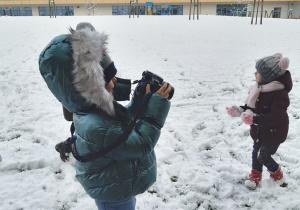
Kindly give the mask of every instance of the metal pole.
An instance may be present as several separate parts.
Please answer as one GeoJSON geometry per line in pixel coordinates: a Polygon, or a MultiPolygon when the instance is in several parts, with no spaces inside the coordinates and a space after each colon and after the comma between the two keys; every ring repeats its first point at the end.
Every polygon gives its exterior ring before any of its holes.
{"type": "Polygon", "coordinates": [[[129,18],[131,18],[131,0],[129,2],[129,18]]]}
{"type": "Polygon", "coordinates": [[[258,0],[257,8],[256,13],[256,19],[255,24],[257,24],[258,12],[260,0],[258,0]]]}
{"type": "Polygon", "coordinates": [[[199,20],[199,11],[200,7],[199,4],[199,0],[197,0],[197,20],[199,20]]]}
{"type": "Polygon", "coordinates": [[[52,14],[51,9],[50,0],[49,1],[49,15],[51,19],[51,12],[52,14]]]}
{"type": "Polygon", "coordinates": [[[194,0],[193,5],[194,6],[193,13],[193,21],[194,19],[195,13],[195,9],[196,5],[195,4],[195,0],[194,0]]]}
{"type": "Polygon", "coordinates": [[[254,15],[255,13],[254,12],[255,10],[256,0],[254,0],[254,2],[252,12],[251,24],[253,24],[254,15]]]}
{"type": "Polygon", "coordinates": [[[263,13],[263,1],[265,0],[262,0],[261,9],[261,16],[260,23],[262,26],[263,13]]]}
{"type": "Polygon", "coordinates": [[[191,18],[191,10],[192,4],[192,0],[190,0],[190,6],[189,17],[189,21],[191,18]]]}
{"type": "Polygon", "coordinates": [[[140,8],[138,4],[138,0],[136,0],[137,4],[138,10],[137,18],[139,18],[140,8]]]}
{"type": "Polygon", "coordinates": [[[57,14],[56,13],[56,8],[54,0],[53,1],[54,7],[54,11],[55,17],[55,19],[57,14]]]}

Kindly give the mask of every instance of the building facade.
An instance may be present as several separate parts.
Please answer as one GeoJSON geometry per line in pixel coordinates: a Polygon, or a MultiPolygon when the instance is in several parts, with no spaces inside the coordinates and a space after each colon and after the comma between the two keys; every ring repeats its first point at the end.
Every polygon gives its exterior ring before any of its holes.
{"type": "MultiPolygon", "coordinates": [[[[155,0],[149,1],[135,0],[135,2],[128,0],[0,0],[0,16],[66,16],[101,15],[181,15],[197,14],[197,10],[200,15],[212,15],[235,16],[251,16],[253,9],[253,1],[239,0],[199,0],[198,5],[196,0],[155,0]]],[[[263,17],[268,18],[300,18],[300,0],[291,1],[281,0],[264,0],[263,12],[260,7],[258,10],[258,14],[263,13],[263,17]]]]}

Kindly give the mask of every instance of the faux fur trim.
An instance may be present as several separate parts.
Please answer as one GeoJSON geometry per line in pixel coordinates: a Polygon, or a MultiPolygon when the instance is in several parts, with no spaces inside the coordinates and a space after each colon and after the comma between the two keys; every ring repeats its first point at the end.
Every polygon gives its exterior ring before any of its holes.
{"type": "Polygon", "coordinates": [[[73,52],[74,65],[73,76],[73,84],[77,91],[86,99],[88,103],[95,104],[99,108],[103,110],[113,117],[115,114],[113,103],[113,95],[105,89],[105,81],[104,76],[103,69],[100,65],[101,58],[104,51],[106,51],[106,48],[108,36],[103,33],[101,34],[95,31],[92,31],[88,29],[76,30],[70,29],[71,35],[71,41],[73,52]]]}

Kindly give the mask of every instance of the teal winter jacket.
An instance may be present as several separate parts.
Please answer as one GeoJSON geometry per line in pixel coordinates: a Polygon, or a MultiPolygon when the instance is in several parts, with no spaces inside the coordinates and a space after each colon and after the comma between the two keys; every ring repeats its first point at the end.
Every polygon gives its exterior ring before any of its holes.
{"type": "MultiPolygon", "coordinates": [[[[112,95],[106,91],[102,68],[100,64],[101,55],[106,51],[107,35],[84,29],[77,31],[71,30],[71,34],[63,35],[54,38],[42,52],[39,59],[40,72],[54,96],[73,114],[73,118],[77,137],[76,146],[79,156],[86,156],[107,147],[118,139],[126,125],[133,117],[148,95],[140,96],[135,92],[129,104],[124,107],[114,101],[112,95]]],[[[76,161],[75,166],[77,179],[90,196],[103,202],[112,202],[121,201],[146,191],[156,180],[156,160],[154,148],[158,140],[170,108],[170,101],[154,93],[144,108],[140,117],[127,139],[120,145],[104,156],[92,161],[84,163],[76,161]]]]}

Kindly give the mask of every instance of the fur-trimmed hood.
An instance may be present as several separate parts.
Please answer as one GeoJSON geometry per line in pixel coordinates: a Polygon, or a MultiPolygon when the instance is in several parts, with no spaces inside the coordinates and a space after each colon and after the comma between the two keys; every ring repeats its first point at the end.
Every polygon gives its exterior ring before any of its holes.
{"type": "Polygon", "coordinates": [[[100,33],[86,29],[76,30],[70,29],[71,34],[60,35],[54,38],[41,53],[39,59],[39,63],[40,71],[49,88],[56,98],[71,112],[75,112],[86,111],[92,108],[99,108],[106,112],[111,116],[115,116],[113,101],[113,95],[106,90],[103,69],[100,64],[101,59],[104,51],[106,51],[106,46],[108,37],[105,33],[100,33]]]}
{"type": "Polygon", "coordinates": [[[88,103],[95,104],[99,108],[105,111],[110,115],[114,116],[113,95],[105,89],[105,82],[103,69],[100,64],[103,53],[107,50],[106,47],[108,37],[106,34],[93,31],[84,28],[84,29],[76,31],[71,29],[71,43],[73,51],[74,68],[73,73],[73,84],[77,91],[86,99],[88,103]]]}

